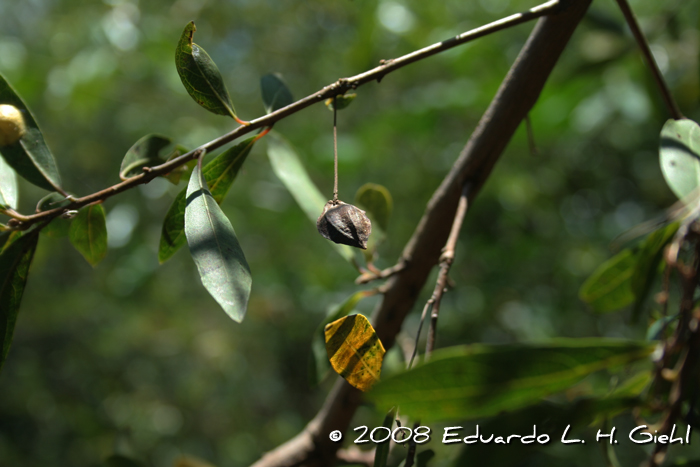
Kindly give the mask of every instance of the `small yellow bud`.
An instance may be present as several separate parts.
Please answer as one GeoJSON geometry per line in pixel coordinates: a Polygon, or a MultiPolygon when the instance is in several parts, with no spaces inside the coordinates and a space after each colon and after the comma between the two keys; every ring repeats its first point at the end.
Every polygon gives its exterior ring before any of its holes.
{"type": "Polygon", "coordinates": [[[11,105],[5,104],[0,104],[0,147],[10,145],[18,141],[26,132],[26,125],[23,117],[19,109],[11,105]]]}

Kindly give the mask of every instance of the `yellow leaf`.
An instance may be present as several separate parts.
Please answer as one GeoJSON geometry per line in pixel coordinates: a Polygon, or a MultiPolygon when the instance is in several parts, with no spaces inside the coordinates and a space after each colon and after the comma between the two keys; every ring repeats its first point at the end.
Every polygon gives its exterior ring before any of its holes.
{"type": "Polygon", "coordinates": [[[369,390],[379,379],[385,350],[374,329],[365,316],[356,314],[341,318],[329,324],[325,328],[326,349],[331,364],[335,371],[348,381],[352,386],[363,391],[369,390]]]}

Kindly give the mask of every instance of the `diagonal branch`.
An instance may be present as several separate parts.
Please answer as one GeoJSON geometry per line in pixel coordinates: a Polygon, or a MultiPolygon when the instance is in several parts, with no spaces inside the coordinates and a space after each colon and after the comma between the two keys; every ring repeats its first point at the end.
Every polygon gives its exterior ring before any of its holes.
{"type": "MultiPolygon", "coordinates": [[[[471,204],[491,172],[497,160],[519,125],[535,103],[561,53],[590,4],[591,0],[569,0],[560,2],[564,8],[561,13],[540,19],[500,88],[456,162],[431,199],[419,224],[404,250],[401,261],[407,266],[388,280],[382,302],[376,308],[373,316],[374,326],[386,348],[392,346],[406,316],[413,307],[431,270],[437,263],[446,240],[456,211],[462,186],[467,182],[472,182],[468,200],[471,204]]],[[[340,444],[329,441],[329,433],[334,430],[346,431],[361,400],[361,393],[339,378],[316,417],[296,437],[265,455],[253,467],[282,467],[303,466],[318,467],[332,465],[340,444]]]]}
{"type": "Polygon", "coordinates": [[[152,167],[140,174],[108,188],[80,198],[72,199],[69,205],[27,216],[12,212],[1,212],[13,217],[13,228],[24,229],[41,220],[50,220],[69,210],[76,210],[88,204],[103,201],[112,196],[149,182],[158,176],[166,174],[196,157],[200,150],[211,152],[252,131],[272,126],[278,121],[314,104],[339,95],[375,80],[379,82],[384,76],[407,65],[495,32],[512,27],[557,11],[561,8],[561,0],[551,0],[536,7],[521,13],[515,14],[413,52],[398,58],[384,61],[381,65],[365,72],[349,78],[342,78],[318,91],[270,114],[251,121],[247,125],[238,127],[229,133],[207,143],[192,151],[161,165],[152,167]]]}

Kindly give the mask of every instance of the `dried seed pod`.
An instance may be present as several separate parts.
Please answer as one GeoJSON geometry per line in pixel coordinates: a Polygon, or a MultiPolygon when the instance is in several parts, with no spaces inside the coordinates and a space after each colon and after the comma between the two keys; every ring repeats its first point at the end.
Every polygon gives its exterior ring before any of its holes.
{"type": "Polygon", "coordinates": [[[6,146],[16,143],[26,132],[26,125],[19,109],[11,105],[3,104],[0,107],[0,146],[6,146]]]}
{"type": "Polygon", "coordinates": [[[370,221],[363,211],[353,205],[345,203],[341,201],[335,201],[330,200],[325,205],[322,213],[317,221],[317,228],[320,234],[325,238],[339,244],[343,244],[363,249],[367,249],[367,243],[371,230],[371,225],[370,221]]]}

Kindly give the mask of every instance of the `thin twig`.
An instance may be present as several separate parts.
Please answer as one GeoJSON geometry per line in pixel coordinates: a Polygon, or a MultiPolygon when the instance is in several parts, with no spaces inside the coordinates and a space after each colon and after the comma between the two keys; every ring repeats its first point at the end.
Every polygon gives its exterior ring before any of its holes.
{"type": "Polygon", "coordinates": [[[338,200],[338,155],[337,132],[337,96],[333,96],[333,134],[334,142],[333,140],[334,148],[334,184],[333,199],[334,205],[338,200]]]}
{"type": "MultiPolygon", "coordinates": [[[[552,0],[524,12],[512,15],[395,59],[389,60],[370,70],[349,78],[342,78],[316,92],[285,107],[238,127],[229,133],[207,143],[196,149],[205,150],[209,153],[257,129],[271,126],[276,122],[314,104],[345,93],[348,89],[355,89],[362,85],[375,80],[379,81],[387,74],[407,65],[479,38],[532,20],[556,12],[560,9],[560,0],[552,0]]],[[[40,220],[53,219],[68,210],[75,210],[94,202],[103,201],[112,196],[149,182],[158,176],[166,174],[196,157],[195,150],[178,157],[161,165],[152,167],[150,172],[140,174],[107,188],[75,200],[65,207],[52,209],[28,216],[16,217],[21,223],[17,228],[25,229],[40,220]]]]}
{"type": "Polygon", "coordinates": [[[472,185],[471,182],[466,182],[463,187],[448,239],[446,243],[442,254],[440,258],[440,269],[433,294],[431,298],[433,302],[432,306],[430,326],[429,328],[425,356],[429,358],[435,347],[437,323],[440,307],[442,297],[447,285],[449,271],[455,256],[455,252],[456,246],[464,219],[468,208],[468,199],[472,185]]]}
{"type": "Polygon", "coordinates": [[[628,0],[616,0],[635,39],[651,71],[655,81],[661,93],[666,106],[670,115],[676,120],[684,118],[663,77],[650,49],[647,41],[641,30],[635,17],[627,1],[628,0]]]}
{"type": "Polygon", "coordinates": [[[375,280],[388,278],[403,270],[407,267],[408,261],[403,259],[393,266],[380,271],[363,271],[361,275],[354,282],[359,285],[371,282],[375,280]]]}

